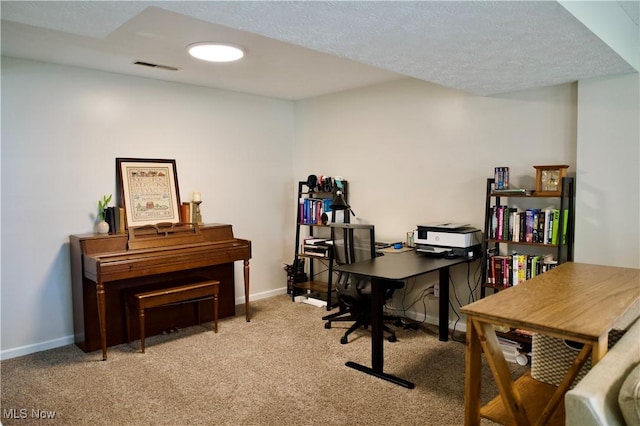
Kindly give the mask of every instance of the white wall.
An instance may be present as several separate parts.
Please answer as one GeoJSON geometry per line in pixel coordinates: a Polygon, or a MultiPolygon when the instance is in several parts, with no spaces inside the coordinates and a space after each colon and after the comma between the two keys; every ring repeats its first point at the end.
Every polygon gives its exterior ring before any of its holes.
{"type": "MultiPolygon", "coordinates": [[[[281,206],[294,206],[292,170],[293,154],[293,106],[291,102],[210,89],[2,57],[2,216],[1,345],[3,358],[71,343],[73,334],[68,235],[92,232],[99,197],[115,192],[115,157],[176,159],[181,199],[190,201],[193,190],[202,191],[204,222],[232,223],[235,236],[252,240],[251,293],[256,298],[284,291],[287,282],[281,263],[293,255],[294,216],[281,206]]],[[[239,304],[243,299],[242,272],[236,269],[236,296],[239,304]]]]}
{"type": "Polygon", "coordinates": [[[575,260],[580,262],[639,268],[640,264],[640,92],[639,74],[582,81],[578,84],[578,164],[576,224],[576,243],[575,260]]]}
{"type": "MultiPolygon", "coordinates": [[[[512,184],[528,188],[534,188],[535,171],[532,165],[545,164],[570,164],[570,173],[576,174],[576,85],[570,84],[522,92],[499,97],[479,97],[412,79],[402,80],[302,101],[296,104],[296,142],[295,173],[303,181],[308,174],[341,175],[350,181],[350,203],[357,216],[355,220],[376,225],[376,239],[384,241],[403,241],[407,232],[422,223],[449,221],[468,223],[479,228],[483,227],[486,179],[492,177],[495,166],[510,166],[512,184]]],[[[475,286],[476,275],[471,274],[468,285],[466,268],[460,265],[454,272],[455,290],[461,305],[468,302],[469,286],[475,286]]],[[[437,302],[429,298],[426,317],[437,318],[437,302]]],[[[419,289],[405,299],[405,307],[417,301],[419,289]]],[[[425,316],[421,301],[412,307],[418,317],[425,316]]],[[[423,277],[419,287],[437,280],[437,275],[423,277]]],[[[479,269],[476,261],[472,269],[479,269]]],[[[452,298],[455,307],[459,302],[452,298]]]]}

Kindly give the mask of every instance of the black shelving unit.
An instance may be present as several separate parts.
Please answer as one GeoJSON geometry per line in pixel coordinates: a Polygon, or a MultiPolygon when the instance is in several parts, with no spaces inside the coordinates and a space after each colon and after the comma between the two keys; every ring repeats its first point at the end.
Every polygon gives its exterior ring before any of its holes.
{"type": "MultiPolygon", "coordinates": [[[[571,177],[563,177],[561,185],[561,191],[559,195],[552,196],[544,194],[528,193],[508,193],[494,191],[494,178],[487,179],[483,249],[482,275],[481,298],[487,296],[486,291],[489,290],[493,293],[508,288],[501,284],[490,283],[488,279],[490,259],[492,253],[510,253],[515,249],[519,252],[534,252],[547,249],[555,254],[555,260],[560,264],[569,261],[573,261],[574,253],[575,215],[575,179],[571,177]],[[559,210],[558,235],[556,244],[520,241],[515,241],[508,239],[491,238],[492,218],[493,207],[502,205],[511,206],[526,198],[526,204],[534,204],[543,209],[550,202],[554,202],[559,210]],[[566,224],[566,238],[561,237],[566,224]],[[568,212],[566,216],[561,212],[566,210],[568,212]]],[[[508,332],[500,335],[530,345],[530,338],[508,332]]]]}
{"type": "Polygon", "coordinates": [[[556,196],[538,195],[534,192],[530,194],[506,194],[493,191],[494,178],[487,179],[483,250],[483,258],[482,271],[483,283],[480,297],[484,297],[486,288],[497,290],[503,289],[505,286],[489,284],[487,279],[488,275],[488,265],[489,253],[492,248],[499,252],[502,244],[508,246],[506,251],[513,247],[518,246],[520,251],[525,251],[529,248],[547,248],[555,252],[555,258],[559,264],[573,260],[574,252],[575,199],[575,198],[575,179],[571,177],[563,177],[561,194],[556,196]],[[492,222],[492,207],[501,205],[503,197],[510,199],[506,205],[515,199],[530,199],[541,200],[539,204],[544,207],[541,199],[560,199],[558,208],[560,212],[558,224],[559,231],[557,244],[548,244],[535,242],[515,241],[505,239],[499,240],[494,238],[490,238],[492,222]],[[562,234],[566,219],[566,237],[563,242],[562,234]],[[561,212],[568,211],[567,217],[561,212]]]}
{"type": "MultiPolygon", "coordinates": [[[[307,185],[307,181],[298,181],[298,189],[296,223],[295,250],[293,268],[297,271],[302,270],[302,262],[304,262],[305,279],[298,282],[293,282],[290,287],[290,294],[293,301],[297,295],[304,295],[321,299],[327,302],[326,310],[330,310],[336,305],[332,295],[335,290],[331,288],[330,280],[322,279],[321,274],[330,274],[332,257],[330,251],[323,257],[305,254],[300,245],[306,237],[330,238],[330,228],[328,223],[334,222],[339,214],[343,215],[341,223],[350,223],[350,213],[347,209],[339,213],[333,209],[329,214],[327,224],[317,223],[304,223],[301,205],[305,199],[312,200],[334,200],[336,189],[327,190],[310,189],[307,185]]],[[[340,188],[344,200],[348,205],[348,181],[341,180],[342,188],[340,188]]]]}

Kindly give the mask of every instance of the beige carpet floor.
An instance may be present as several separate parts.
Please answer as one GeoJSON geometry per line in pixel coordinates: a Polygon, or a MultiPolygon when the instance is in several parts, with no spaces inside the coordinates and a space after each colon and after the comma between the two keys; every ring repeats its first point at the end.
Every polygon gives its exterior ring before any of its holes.
{"type": "MultiPolygon", "coordinates": [[[[321,317],[327,312],[322,308],[294,302],[284,295],[252,302],[252,320],[248,324],[239,308],[236,317],[220,320],[218,334],[213,334],[211,323],[147,338],[147,354],[139,354],[139,341],[109,348],[109,359],[103,363],[100,351],[85,354],[73,344],[1,362],[2,420],[3,425],[49,424],[55,425],[463,425],[464,375],[464,345],[458,341],[439,342],[435,326],[424,326],[417,330],[398,329],[398,342],[385,344],[385,371],[414,382],[417,388],[409,390],[346,367],[346,360],[370,365],[370,337],[366,330],[356,331],[347,345],[340,345],[339,340],[349,323],[325,329],[321,317]],[[51,419],[36,418],[46,414],[55,416],[51,419]]],[[[483,402],[489,401],[497,391],[485,364],[483,376],[483,402]]],[[[514,367],[514,376],[525,371],[514,367]]],[[[461,342],[465,336],[456,335],[461,342]]]]}

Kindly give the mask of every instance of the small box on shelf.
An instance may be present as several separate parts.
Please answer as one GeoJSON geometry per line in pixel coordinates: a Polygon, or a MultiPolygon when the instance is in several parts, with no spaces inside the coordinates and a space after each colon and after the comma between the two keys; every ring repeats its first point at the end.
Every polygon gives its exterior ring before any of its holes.
{"type": "Polygon", "coordinates": [[[494,181],[495,179],[494,188],[496,190],[502,190],[509,189],[509,167],[503,167],[495,167],[494,172],[494,181]]]}

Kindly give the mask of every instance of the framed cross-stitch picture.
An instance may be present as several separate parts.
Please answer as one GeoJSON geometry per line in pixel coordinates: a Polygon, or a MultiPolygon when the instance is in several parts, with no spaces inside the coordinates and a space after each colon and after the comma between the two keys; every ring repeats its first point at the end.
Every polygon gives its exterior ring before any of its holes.
{"type": "Polygon", "coordinates": [[[123,158],[116,158],[117,194],[120,198],[116,201],[118,205],[125,208],[127,227],[141,226],[160,223],[175,223],[180,222],[180,201],[176,165],[175,160],[157,159],[123,158]]]}

